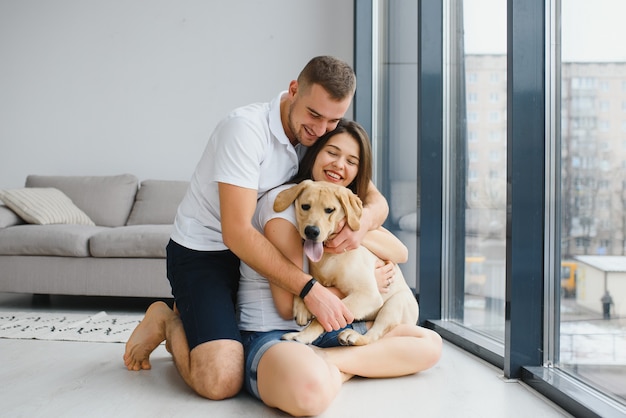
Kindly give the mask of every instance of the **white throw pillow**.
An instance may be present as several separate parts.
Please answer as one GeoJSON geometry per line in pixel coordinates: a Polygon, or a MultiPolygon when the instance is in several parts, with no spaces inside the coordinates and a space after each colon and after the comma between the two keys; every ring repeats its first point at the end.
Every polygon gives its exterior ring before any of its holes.
{"type": "Polygon", "coordinates": [[[0,190],[0,198],[6,206],[10,208],[25,221],[32,224],[38,224],[42,225],[53,224],[69,224],[94,225],[96,224],[66,196],[63,192],[55,188],[28,188],[5,190],[0,190]]]}

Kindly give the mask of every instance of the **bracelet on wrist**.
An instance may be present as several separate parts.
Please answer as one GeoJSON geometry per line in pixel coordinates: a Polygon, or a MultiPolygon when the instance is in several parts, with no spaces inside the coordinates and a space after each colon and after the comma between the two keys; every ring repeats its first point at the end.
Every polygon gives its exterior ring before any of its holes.
{"type": "Polygon", "coordinates": [[[317,281],[315,278],[311,278],[304,286],[301,291],[299,295],[300,298],[302,299],[306,298],[305,297],[310,291],[313,286],[317,281]]]}

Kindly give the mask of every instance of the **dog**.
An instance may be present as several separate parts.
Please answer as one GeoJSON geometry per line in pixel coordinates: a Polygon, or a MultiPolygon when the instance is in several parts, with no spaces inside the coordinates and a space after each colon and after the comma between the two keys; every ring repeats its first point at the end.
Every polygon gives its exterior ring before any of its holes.
{"type": "MultiPolygon", "coordinates": [[[[395,280],[390,284],[388,293],[380,294],[374,272],[377,257],[364,246],[339,254],[324,253],[323,243],[333,235],[341,221],[345,218],[349,227],[356,232],[360,227],[360,218],[362,211],[362,202],[349,188],[326,182],[306,180],[279,193],[274,203],[274,210],[279,213],[295,202],[297,228],[304,241],[304,251],[310,261],[310,273],[323,285],[337,287],[345,296],[343,302],[357,320],[374,321],[372,326],[364,336],[351,329],[344,329],[338,336],[341,345],[364,345],[376,341],[391,329],[400,324],[417,324],[419,309],[417,301],[405,280],[399,267],[395,265],[395,280]]],[[[312,315],[300,297],[294,297],[294,318],[299,325],[309,325],[302,330],[284,334],[281,338],[309,344],[325,331],[321,325],[312,315]]]]}

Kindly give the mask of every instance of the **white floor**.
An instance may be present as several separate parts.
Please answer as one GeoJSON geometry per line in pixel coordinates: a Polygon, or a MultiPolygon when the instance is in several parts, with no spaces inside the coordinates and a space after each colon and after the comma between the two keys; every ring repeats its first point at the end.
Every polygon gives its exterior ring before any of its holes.
{"type": "MultiPolygon", "coordinates": [[[[152,371],[128,372],[122,364],[123,344],[109,343],[89,343],[0,339],[0,417],[183,417],[204,416],[227,417],[284,417],[283,413],[266,407],[260,402],[243,393],[233,399],[217,402],[200,398],[188,389],[179,377],[169,356],[162,345],[152,356],[152,371]]],[[[561,417],[569,415],[522,383],[503,379],[502,372],[446,342],[441,361],[432,369],[417,375],[402,378],[377,380],[353,379],[345,384],[339,396],[322,417],[531,417],[561,417]]],[[[53,297],[50,305],[33,304],[30,295],[0,294],[0,311],[28,310],[97,312],[103,310],[112,313],[141,312],[148,302],[140,300],[121,301],[117,299],[53,297]]]]}

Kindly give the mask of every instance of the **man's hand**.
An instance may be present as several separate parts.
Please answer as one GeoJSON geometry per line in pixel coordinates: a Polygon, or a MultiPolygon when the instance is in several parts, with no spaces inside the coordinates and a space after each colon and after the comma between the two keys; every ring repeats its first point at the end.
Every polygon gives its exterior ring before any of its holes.
{"type": "Polygon", "coordinates": [[[326,331],[338,330],[353,322],[354,318],[352,314],[346,307],[341,300],[330,291],[320,284],[316,283],[305,297],[304,301],[308,309],[316,318],[326,331]]]}

